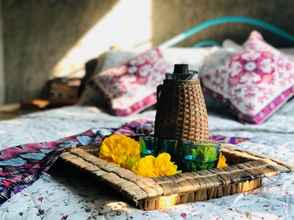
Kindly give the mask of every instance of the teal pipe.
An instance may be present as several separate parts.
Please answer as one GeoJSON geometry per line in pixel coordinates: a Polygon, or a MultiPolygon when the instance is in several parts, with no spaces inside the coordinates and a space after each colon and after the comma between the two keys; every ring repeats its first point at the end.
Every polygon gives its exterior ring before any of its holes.
{"type": "Polygon", "coordinates": [[[190,28],[185,31],[160,45],[161,48],[171,47],[203,30],[204,30],[210,27],[219,25],[227,23],[239,23],[251,25],[259,27],[271,32],[287,40],[292,43],[294,43],[294,35],[292,35],[278,27],[274,25],[258,19],[242,16],[222,16],[224,17],[213,18],[215,19],[210,19],[196,25],[191,28],[190,28]]]}
{"type": "Polygon", "coordinates": [[[200,47],[204,47],[215,46],[220,46],[221,44],[221,43],[215,40],[207,39],[208,40],[203,40],[199,41],[192,46],[198,48],[200,47]]]}

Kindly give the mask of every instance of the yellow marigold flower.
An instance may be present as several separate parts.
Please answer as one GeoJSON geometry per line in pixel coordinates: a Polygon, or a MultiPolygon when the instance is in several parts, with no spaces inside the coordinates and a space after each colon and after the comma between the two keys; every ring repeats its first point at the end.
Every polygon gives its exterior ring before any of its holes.
{"type": "Polygon", "coordinates": [[[154,162],[155,158],[156,157],[149,155],[145,157],[140,159],[137,163],[133,168],[132,170],[137,174],[143,176],[150,177],[154,177],[158,176],[158,172],[157,174],[156,169],[154,166],[154,162]]]}
{"type": "Polygon", "coordinates": [[[133,169],[134,172],[139,175],[148,177],[167,176],[173,175],[176,173],[177,167],[174,163],[170,161],[171,157],[168,153],[160,153],[156,158],[153,156],[147,156],[139,160],[133,169]]]}
{"type": "Polygon", "coordinates": [[[157,169],[160,177],[161,176],[168,176],[176,174],[177,166],[173,164],[170,160],[171,160],[171,156],[167,153],[160,153],[155,160],[155,166],[157,169]]]}
{"type": "Polygon", "coordinates": [[[221,153],[220,154],[219,159],[217,164],[217,168],[221,169],[224,168],[225,168],[229,165],[227,165],[225,156],[221,153]]]}
{"type": "Polygon", "coordinates": [[[166,176],[174,175],[176,173],[177,167],[174,163],[170,161],[171,157],[168,153],[162,153],[155,157],[150,155],[140,159],[140,146],[138,142],[126,136],[118,134],[114,134],[104,139],[100,147],[99,157],[108,161],[116,163],[125,168],[132,170],[137,174],[143,176],[149,177],[166,176]]]}
{"type": "Polygon", "coordinates": [[[115,134],[105,138],[100,147],[99,156],[99,157],[108,161],[116,163],[123,167],[130,169],[132,169],[132,168],[140,158],[140,146],[138,142],[126,136],[118,134],[115,134]]]}

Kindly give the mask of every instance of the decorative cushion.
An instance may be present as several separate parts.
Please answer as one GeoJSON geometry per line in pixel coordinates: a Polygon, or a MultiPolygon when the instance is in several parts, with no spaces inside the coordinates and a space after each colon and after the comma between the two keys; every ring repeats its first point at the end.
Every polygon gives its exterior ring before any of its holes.
{"type": "MultiPolygon", "coordinates": [[[[224,48],[230,51],[235,52],[242,49],[242,45],[240,45],[234,41],[230,39],[227,39],[223,41],[222,46],[224,48]]],[[[278,50],[288,56],[289,58],[294,59],[294,49],[293,47],[291,48],[278,48],[278,50]]]]}
{"type": "Polygon", "coordinates": [[[225,103],[229,103],[231,108],[237,115],[239,120],[257,124],[264,122],[269,117],[277,110],[290,98],[294,95],[294,63],[290,58],[268,44],[264,41],[262,37],[258,32],[254,31],[250,36],[241,49],[234,52],[227,51],[225,56],[220,57],[219,54],[215,56],[211,55],[205,63],[201,71],[200,77],[206,92],[210,93],[213,97],[218,99],[225,103]]]}
{"type": "Polygon", "coordinates": [[[106,100],[111,110],[115,115],[122,116],[126,116],[144,109],[156,103],[156,95],[155,95],[157,86],[161,83],[164,78],[166,72],[170,70],[170,66],[163,58],[160,49],[151,49],[131,59],[126,63],[118,67],[110,68],[99,74],[93,79],[97,87],[102,93],[106,100]]]}
{"type": "MultiPolygon", "coordinates": [[[[169,48],[159,49],[163,59],[172,66],[175,63],[185,63],[189,64],[190,69],[196,70],[200,69],[206,57],[215,51],[219,49],[218,47],[204,48],[176,48],[169,48]]],[[[140,54],[139,51],[134,49],[130,50],[122,50],[116,49],[114,50],[110,50],[98,57],[98,64],[96,69],[94,78],[102,72],[111,68],[116,67],[123,65],[140,54]]],[[[103,99],[103,95],[99,89],[98,91],[95,80],[89,80],[84,91],[83,92],[79,101],[79,104],[84,105],[94,105],[100,108],[105,108],[105,103],[103,99]]]]}

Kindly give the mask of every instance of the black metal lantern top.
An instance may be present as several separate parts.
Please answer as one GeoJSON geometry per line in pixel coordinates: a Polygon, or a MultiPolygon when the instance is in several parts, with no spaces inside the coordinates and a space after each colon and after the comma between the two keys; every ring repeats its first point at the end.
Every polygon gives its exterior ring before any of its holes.
{"type": "Polygon", "coordinates": [[[173,73],[167,73],[166,75],[166,79],[179,80],[188,80],[192,79],[193,76],[199,72],[195,71],[189,70],[189,65],[187,64],[175,64],[173,73]]]}

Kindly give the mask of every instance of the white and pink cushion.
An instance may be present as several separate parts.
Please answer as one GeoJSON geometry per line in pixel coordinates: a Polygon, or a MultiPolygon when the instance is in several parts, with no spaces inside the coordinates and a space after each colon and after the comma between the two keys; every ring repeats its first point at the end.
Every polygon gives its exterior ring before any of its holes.
{"type": "Polygon", "coordinates": [[[156,95],[155,95],[157,86],[161,83],[164,78],[166,72],[170,69],[170,65],[162,58],[161,52],[158,48],[156,49],[149,50],[131,59],[126,63],[120,66],[108,69],[97,75],[94,79],[95,84],[105,97],[111,110],[115,115],[122,116],[126,116],[136,112],[138,112],[156,103],[156,95]]]}
{"type": "MultiPolygon", "coordinates": [[[[86,105],[95,105],[100,108],[105,108],[105,102],[100,90],[98,90],[95,82],[95,78],[103,72],[108,69],[124,65],[130,60],[134,58],[140,54],[139,50],[130,49],[128,50],[110,50],[98,57],[98,62],[93,79],[89,80],[84,91],[83,92],[79,101],[79,104],[86,105]]],[[[173,71],[173,64],[178,63],[184,63],[189,64],[190,69],[195,70],[199,70],[204,62],[205,58],[219,49],[218,47],[202,48],[181,48],[160,48],[160,59],[164,59],[164,61],[170,64],[170,68],[167,72],[173,71]]]]}
{"type": "Polygon", "coordinates": [[[290,98],[294,95],[294,61],[282,53],[265,42],[259,32],[253,31],[241,50],[233,52],[227,52],[226,59],[220,58],[218,65],[214,56],[209,57],[215,61],[206,61],[200,73],[201,80],[206,91],[216,98],[226,103],[229,103],[231,108],[237,115],[239,120],[257,124],[264,122],[269,117],[277,110],[290,98]]]}

